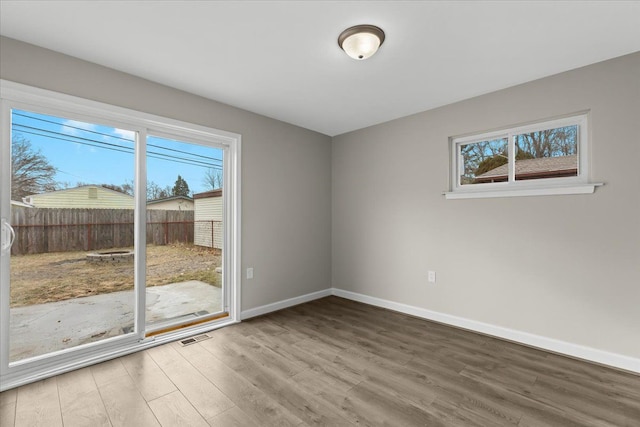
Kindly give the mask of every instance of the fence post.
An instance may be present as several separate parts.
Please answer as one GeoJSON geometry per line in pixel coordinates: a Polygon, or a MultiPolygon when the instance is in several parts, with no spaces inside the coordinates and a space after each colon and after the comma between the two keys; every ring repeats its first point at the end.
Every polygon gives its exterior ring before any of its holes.
{"type": "Polygon", "coordinates": [[[90,251],[91,249],[91,242],[92,238],[91,227],[91,223],[88,223],[87,226],[87,251],[90,251]]]}
{"type": "Polygon", "coordinates": [[[167,245],[168,243],[168,223],[165,218],[165,222],[163,222],[164,238],[164,245],[167,245]]]}

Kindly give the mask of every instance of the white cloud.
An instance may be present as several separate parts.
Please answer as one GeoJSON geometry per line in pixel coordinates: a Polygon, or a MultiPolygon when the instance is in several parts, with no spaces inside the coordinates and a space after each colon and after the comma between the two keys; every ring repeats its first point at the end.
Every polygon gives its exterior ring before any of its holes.
{"type": "Polygon", "coordinates": [[[98,128],[97,125],[92,124],[84,122],[81,122],[73,120],[65,120],[62,124],[62,132],[69,135],[77,136],[81,136],[83,135],[82,131],[85,130],[96,132],[98,128]]]}
{"type": "Polygon", "coordinates": [[[136,132],[128,130],[120,129],[115,128],[113,132],[116,136],[134,141],[135,139],[135,133],[136,132]]]}
{"type": "Polygon", "coordinates": [[[62,128],[61,131],[67,135],[91,139],[95,140],[98,139],[103,141],[114,142],[110,137],[110,135],[134,141],[135,139],[135,132],[129,130],[107,127],[106,129],[103,127],[98,125],[69,119],[61,123],[62,128]],[[90,135],[88,135],[83,131],[97,132],[90,135]]]}

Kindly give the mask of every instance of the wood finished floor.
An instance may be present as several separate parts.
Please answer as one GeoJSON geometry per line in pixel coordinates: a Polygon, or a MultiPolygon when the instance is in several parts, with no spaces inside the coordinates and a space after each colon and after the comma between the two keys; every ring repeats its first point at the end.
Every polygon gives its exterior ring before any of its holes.
{"type": "Polygon", "coordinates": [[[209,333],[213,338],[185,347],[173,343],[0,393],[0,426],[135,426],[296,426],[315,425],[338,426],[371,425],[406,426],[640,426],[640,377],[609,369],[335,297],[327,297],[209,333]]]}

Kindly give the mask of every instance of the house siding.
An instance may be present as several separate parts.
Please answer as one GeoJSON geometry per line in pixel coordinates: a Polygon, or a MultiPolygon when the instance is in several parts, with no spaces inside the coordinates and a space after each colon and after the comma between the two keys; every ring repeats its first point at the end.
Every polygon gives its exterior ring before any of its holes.
{"type": "Polygon", "coordinates": [[[106,209],[110,208],[115,209],[134,209],[134,197],[98,186],[87,186],[70,189],[57,191],[29,196],[25,201],[34,206],[40,208],[87,208],[106,209]],[[89,198],[91,191],[95,194],[95,198],[89,198]]]}
{"type": "Polygon", "coordinates": [[[222,249],[223,239],[223,199],[220,195],[216,197],[196,198],[194,201],[194,244],[197,245],[222,249]]]}

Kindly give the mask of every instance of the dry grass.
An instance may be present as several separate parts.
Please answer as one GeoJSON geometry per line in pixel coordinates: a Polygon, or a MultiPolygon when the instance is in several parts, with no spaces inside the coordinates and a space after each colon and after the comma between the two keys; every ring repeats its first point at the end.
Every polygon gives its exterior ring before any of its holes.
{"type": "MultiPolygon", "coordinates": [[[[87,252],[66,252],[31,255],[11,256],[11,307],[24,306],[133,289],[134,263],[110,264],[90,263],[86,261],[87,252]]],[[[219,275],[214,270],[221,265],[221,257],[215,250],[191,245],[177,244],[179,245],[147,246],[147,286],[158,286],[190,280],[197,280],[217,286],[221,286],[219,275]]]]}

